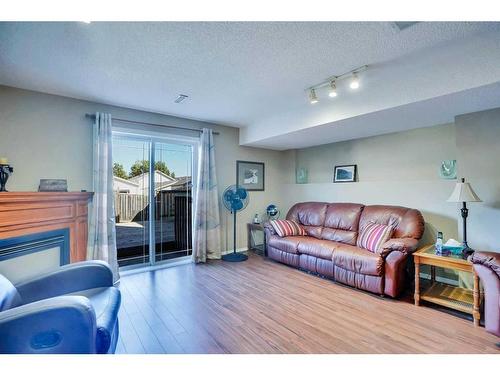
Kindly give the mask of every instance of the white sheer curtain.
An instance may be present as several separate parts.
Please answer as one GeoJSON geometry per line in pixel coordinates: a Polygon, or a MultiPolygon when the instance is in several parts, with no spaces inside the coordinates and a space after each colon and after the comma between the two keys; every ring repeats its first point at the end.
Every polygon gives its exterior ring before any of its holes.
{"type": "Polygon", "coordinates": [[[87,258],[91,260],[102,260],[107,262],[110,266],[113,272],[115,282],[119,279],[116,242],[114,198],[113,187],[112,133],[112,120],[110,114],[96,113],[95,117],[93,143],[94,148],[93,153],[93,182],[94,196],[92,204],[90,219],[88,249],[88,254],[87,258]]]}
{"type": "Polygon", "coordinates": [[[219,259],[221,255],[220,222],[216,172],[215,163],[215,151],[212,130],[204,128],[200,140],[200,147],[198,168],[197,185],[195,196],[194,224],[193,239],[193,260],[196,262],[204,262],[208,259],[219,259]]]}

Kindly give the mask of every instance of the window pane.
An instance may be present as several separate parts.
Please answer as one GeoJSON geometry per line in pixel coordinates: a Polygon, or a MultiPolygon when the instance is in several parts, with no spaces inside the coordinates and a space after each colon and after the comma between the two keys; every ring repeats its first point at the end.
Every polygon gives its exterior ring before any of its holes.
{"type": "Polygon", "coordinates": [[[156,253],[156,261],[160,261],[184,256],[191,255],[192,217],[192,146],[170,143],[162,143],[156,142],[155,147],[155,200],[156,204],[155,223],[156,253]]]}
{"type": "Polygon", "coordinates": [[[150,142],[122,136],[113,135],[113,153],[114,171],[113,187],[115,199],[115,214],[118,260],[119,266],[124,266],[149,263],[149,166],[150,142]]]}

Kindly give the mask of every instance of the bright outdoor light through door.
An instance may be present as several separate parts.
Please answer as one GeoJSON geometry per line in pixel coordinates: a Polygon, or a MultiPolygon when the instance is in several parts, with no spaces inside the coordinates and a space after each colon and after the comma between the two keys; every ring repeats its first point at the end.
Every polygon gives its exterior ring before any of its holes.
{"type": "Polygon", "coordinates": [[[191,255],[192,247],[192,185],[194,144],[165,138],[157,138],[116,133],[113,137],[114,189],[115,201],[117,247],[119,267],[138,265],[150,265],[163,261],[191,255]]]}

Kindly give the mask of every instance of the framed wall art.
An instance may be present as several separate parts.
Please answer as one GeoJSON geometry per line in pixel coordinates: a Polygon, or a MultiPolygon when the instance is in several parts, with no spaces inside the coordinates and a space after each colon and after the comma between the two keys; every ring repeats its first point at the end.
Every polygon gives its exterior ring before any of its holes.
{"type": "Polygon", "coordinates": [[[346,182],[355,182],[356,180],[357,169],[357,165],[343,165],[341,166],[335,166],[334,171],[334,178],[333,182],[335,183],[346,182]]]}
{"type": "Polygon", "coordinates": [[[263,162],[242,161],[238,160],[236,167],[236,173],[237,185],[242,187],[249,191],[264,191],[265,187],[265,166],[263,162]]]}

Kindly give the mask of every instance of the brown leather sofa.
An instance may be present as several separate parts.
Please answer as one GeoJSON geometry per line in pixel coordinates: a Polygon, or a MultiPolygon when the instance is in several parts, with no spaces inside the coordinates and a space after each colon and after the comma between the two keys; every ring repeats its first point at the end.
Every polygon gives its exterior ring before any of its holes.
{"type": "Polygon", "coordinates": [[[424,219],[418,210],[395,206],[365,206],[361,204],[345,203],[304,202],[296,204],[290,209],[286,217],[303,225],[308,236],[300,236],[278,237],[270,224],[265,224],[267,255],[276,261],[333,279],[338,282],[378,294],[396,297],[402,292],[405,286],[407,260],[411,253],[416,250],[418,242],[424,232],[424,219]],[[359,229],[371,222],[396,225],[391,239],[385,243],[379,253],[374,253],[356,246],[359,229]]]}
{"type": "MultiPolygon", "coordinates": [[[[484,311],[485,313],[485,327],[487,331],[499,337],[500,337],[500,253],[488,252],[483,252],[475,251],[470,258],[473,264],[474,269],[478,275],[484,287],[485,301],[484,311]]],[[[496,344],[500,348],[500,342],[496,344]]]]}

